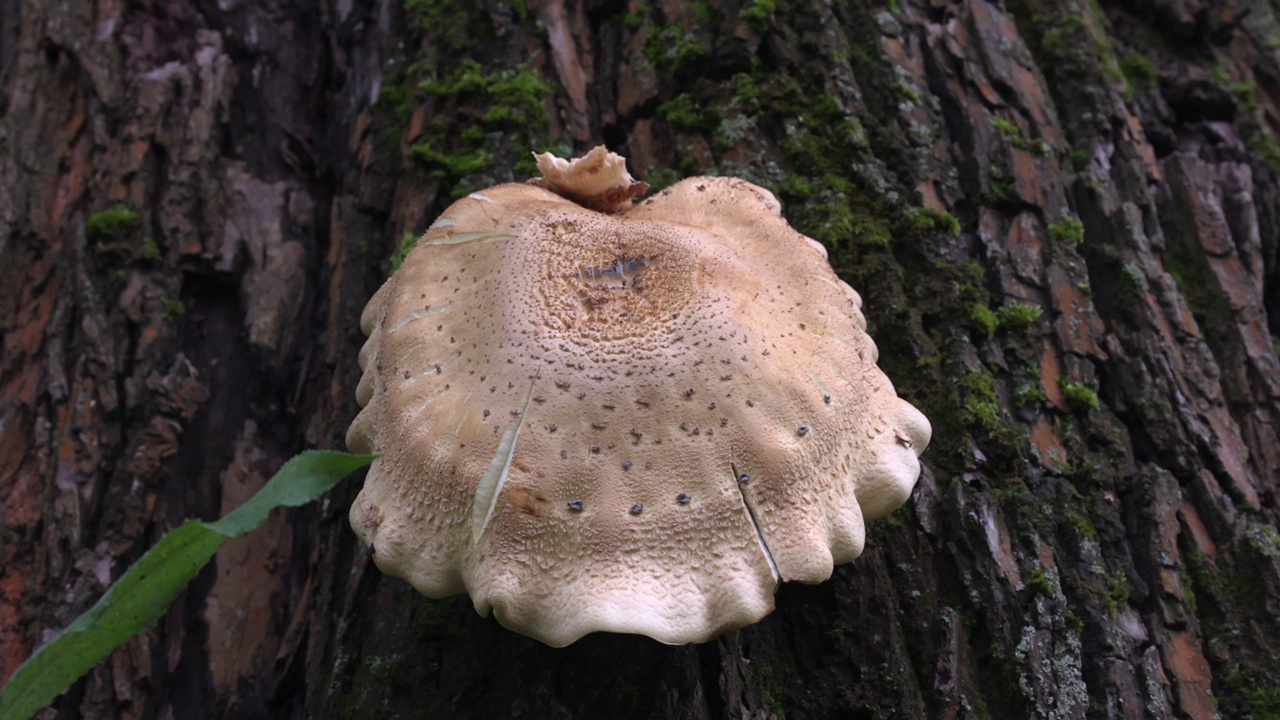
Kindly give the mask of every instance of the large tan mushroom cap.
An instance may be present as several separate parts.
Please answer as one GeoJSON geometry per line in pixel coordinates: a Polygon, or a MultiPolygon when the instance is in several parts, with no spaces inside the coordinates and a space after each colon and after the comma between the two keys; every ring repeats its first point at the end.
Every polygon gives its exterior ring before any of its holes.
{"type": "Polygon", "coordinates": [[[433,225],[364,311],[360,412],[347,434],[351,450],[381,452],[350,514],[353,527],[373,549],[377,565],[433,598],[468,592],[481,615],[492,610],[503,625],[558,647],[594,631],[639,633],[673,644],[704,641],[769,614],[779,581],[820,582],[863,550],[865,521],[887,514],[906,500],[919,474],[918,456],[930,439],[929,423],[901,398],[878,367],[857,294],[835,276],[820,245],[788,227],[772,194],[743,180],[694,177],[616,214],[599,213],[536,185],[500,185],[455,202],[433,225]]]}

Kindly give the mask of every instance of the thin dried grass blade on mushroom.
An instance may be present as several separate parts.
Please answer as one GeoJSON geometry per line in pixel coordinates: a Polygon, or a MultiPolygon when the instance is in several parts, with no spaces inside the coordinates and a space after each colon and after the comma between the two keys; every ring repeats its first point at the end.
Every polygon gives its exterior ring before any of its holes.
{"type": "Polygon", "coordinates": [[[642,634],[670,644],[700,642],[759,620],[772,611],[776,589],[784,581],[819,583],[863,551],[865,523],[905,503],[919,475],[918,457],[930,440],[930,423],[899,396],[878,366],[857,293],[834,274],[822,246],[788,226],[772,193],[739,179],[690,178],[637,203],[647,186],[630,178],[623,158],[600,147],[573,161],[538,155],[542,177],[525,184],[504,184],[469,195],[446,209],[366,307],[358,400],[363,407],[346,436],[352,451],[381,453],[351,511],[352,527],[372,548],[376,565],[433,598],[467,592],[482,615],[492,612],[503,626],[559,647],[595,631],[642,634]]]}

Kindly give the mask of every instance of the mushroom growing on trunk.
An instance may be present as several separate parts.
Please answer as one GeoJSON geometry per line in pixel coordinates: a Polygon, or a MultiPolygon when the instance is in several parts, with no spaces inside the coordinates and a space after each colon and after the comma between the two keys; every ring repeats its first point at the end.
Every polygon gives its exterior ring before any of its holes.
{"type": "Polygon", "coordinates": [[[363,312],[359,412],[346,437],[352,451],[381,453],[350,513],[353,528],[372,549],[377,566],[433,598],[467,592],[482,616],[492,611],[503,626],[559,647],[595,631],[642,634],[670,644],[704,641],[765,617],[781,581],[820,583],[863,551],[865,523],[905,503],[919,474],[918,456],[930,440],[930,423],[897,394],[879,367],[857,293],[833,273],[823,247],[788,226],[772,193],[739,179],[689,178],[633,206],[647,186],[632,180],[621,157],[599,147],[573,162],[539,155],[542,179],[490,188],[458,200],[433,224],[363,312]]]}

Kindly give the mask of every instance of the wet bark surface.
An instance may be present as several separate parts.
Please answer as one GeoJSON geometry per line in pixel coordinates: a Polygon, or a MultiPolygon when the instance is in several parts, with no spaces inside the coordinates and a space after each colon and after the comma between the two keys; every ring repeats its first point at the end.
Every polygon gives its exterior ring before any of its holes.
{"type": "Polygon", "coordinates": [[[0,679],[90,604],[146,548],[185,517],[214,518],[249,497],[289,455],[308,447],[339,447],[354,409],[359,310],[389,272],[389,256],[461,192],[530,174],[529,150],[582,151],[602,141],[630,157],[634,173],[660,187],[686,174],[739,175],[774,190],[795,227],[827,244],[837,271],[860,291],[885,372],[935,424],[924,473],[908,507],[869,528],[868,551],[821,586],[785,586],[766,621],[702,646],[667,647],[639,637],[594,636],[553,651],[475,615],[467,599],[427,600],[377,571],[345,523],[358,480],[226,547],[159,624],[125,644],[44,713],[49,717],[208,717],[1150,718],[1277,717],[1280,708],[1280,535],[1276,534],[1280,462],[1280,144],[1280,12],[1273,3],[1191,0],[844,1],[609,2],[417,0],[407,3],[28,3],[0,7],[0,679]]]}

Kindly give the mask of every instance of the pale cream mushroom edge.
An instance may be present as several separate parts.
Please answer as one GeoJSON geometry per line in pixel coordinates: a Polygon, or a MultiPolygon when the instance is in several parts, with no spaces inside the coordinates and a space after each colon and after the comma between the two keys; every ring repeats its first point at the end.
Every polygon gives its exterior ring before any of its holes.
{"type": "Polygon", "coordinates": [[[359,412],[346,436],[352,451],[381,453],[350,512],[351,523],[383,571],[436,598],[467,592],[479,613],[552,646],[564,646],[591,632],[637,633],[671,644],[701,642],[766,617],[781,582],[819,583],[863,551],[865,522],[889,514],[910,496],[931,431],[927,418],[900,397],[879,367],[857,293],[834,274],[822,245],[790,228],[771,192],[739,179],[693,177],[635,203],[648,186],[631,179],[623,158],[598,147],[574,161],[538,155],[539,180],[484,189],[458,200],[438,218],[363,311],[359,412]]]}

